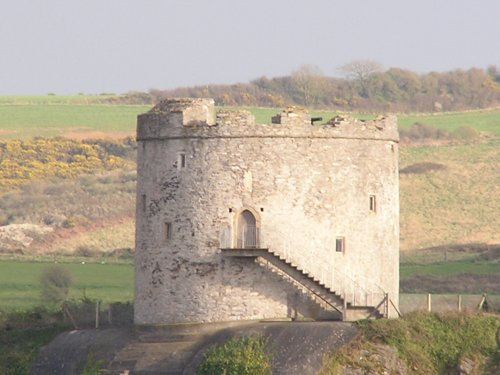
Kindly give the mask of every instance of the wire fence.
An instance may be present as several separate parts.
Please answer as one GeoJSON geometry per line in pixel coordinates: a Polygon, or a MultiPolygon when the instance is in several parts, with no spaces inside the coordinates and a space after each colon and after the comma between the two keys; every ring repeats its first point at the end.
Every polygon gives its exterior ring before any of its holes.
{"type": "Polygon", "coordinates": [[[104,304],[99,301],[94,302],[74,303],[70,303],[63,305],[64,320],[68,323],[71,323],[75,329],[88,328],[115,327],[128,326],[133,325],[133,304],[129,302],[125,303],[116,303],[104,304]]]}
{"type": "Polygon", "coordinates": [[[400,294],[399,304],[400,312],[403,314],[415,311],[424,311],[444,313],[447,312],[475,312],[479,311],[500,312],[500,295],[478,294],[400,294]]]}
{"type": "MultiPolygon", "coordinates": [[[[399,310],[402,315],[415,311],[425,311],[442,313],[455,312],[473,313],[478,311],[500,313],[500,295],[478,294],[414,294],[404,293],[399,295],[399,310]]],[[[103,304],[98,301],[96,302],[91,302],[72,304],[66,305],[64,309],[64,318],[66,322],[71,324],[76,328],[98,328],[128,326],[133,325],[133,304],[129,302],[125,303],[121,303],[103,304]]]]}

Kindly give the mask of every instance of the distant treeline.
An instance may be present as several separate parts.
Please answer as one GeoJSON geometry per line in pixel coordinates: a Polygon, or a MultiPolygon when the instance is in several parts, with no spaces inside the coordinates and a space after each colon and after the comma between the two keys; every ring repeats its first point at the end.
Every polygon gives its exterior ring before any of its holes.
{"type": "Polygon", "coordinates": [[[345,78],[337,78],[324,75],[314,66],[303,66],[288,76],[272,78],[262,77],[249,82],[227,85],[209,85],[163,90],[153,89],[148,92],[132,92],[119,98],[125,103],[134,104],[154,104],[162,98],[173,97],[213,97],[217,106],[252,106],[281,107],[292,105],[308,107],[355,111],[430,112],[453,111],[492,107],[500,105],[500,70],[495,66],[491,66],[486,69],[473,68],[468,70],[456,70],[448,72],[419,74],[399,68],[381,69],[377,64],[370,61],[357,61],[342,67],[345,78]]]}

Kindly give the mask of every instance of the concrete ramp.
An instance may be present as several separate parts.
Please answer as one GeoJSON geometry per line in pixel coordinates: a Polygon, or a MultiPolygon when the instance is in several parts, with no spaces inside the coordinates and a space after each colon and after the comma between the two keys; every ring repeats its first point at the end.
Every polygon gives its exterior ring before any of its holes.
{"type": "Polygon", "coordinates": [[[127,374],[134,375],[169,374],[195,374],[197,368],[202,361],[205,352],[210,346],[222,344],[232,337],[249,336],[259,334],[267,338],[272,357],[273,374],[302,375],[316,374],[322,365],[324,355],[341,347],[353,339],[358,331],[350,323],[336,322],[239,322],[233,323],[192,324],[156,327],[138,327],[125,329],[82,330],[63,333],[41,350],[40,355],[31,372],[36,375],[55,374],[80,374],[91,355],[94,360],[101,360],[107,370],[103,374],[127,374]]]}

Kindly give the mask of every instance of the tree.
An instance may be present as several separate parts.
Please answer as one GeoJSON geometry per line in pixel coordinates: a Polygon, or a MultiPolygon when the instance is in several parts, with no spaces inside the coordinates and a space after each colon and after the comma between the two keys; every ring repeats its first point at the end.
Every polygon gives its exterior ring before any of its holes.
{"type": "Polygon", "coordinates": [[[60,266],[53,266],[45,269],[42,273],[40,279],[42,287],[42,297],[48,301],[56,304],[60,304],[66,301],[71,287],[73,283],[73,278],[70,272],[66,269],[60,266]]]}
{"type": "Polygon", "coordinates": [[[361,81],[366,81],[370,75],[379,72],[383,72],[383,65],[375,61],[371,60],[354,60],[349,63],[344,65],[339,68],[339,71],[343,73],[348,78],[355,79],[361,81]]]}
{"type": "Polygon", "coordinates": [[[316,104],[318,99],[322,92],[324,76],[320,68],[313,65],[303,65],[293,72],[292,73],[292,79],[298,92],[300,93],[303,105],[307,107],[316,104]]]}
{"type": "Polygon", "coordinates": [[[349,79],[353,80],[360,85],[360,95],[363,97],[368,97],[368,80],[373,73],[378,73],[383,71],[383,65],[373,60],[354,60],[349,63],[342,66],[337,69],[349,79]]]}
{"type": "Polygon", "coordinates": [[[44,270],[41,275],[40,280],[42,288],[42,297],[49,302],[60,305],[65,314],[69,317],[72,322],[76,330],[77,326],[68,308],[67,302],[70,288],[73,284],[73,276],[68,270],[60,266],[52,266],[44,270]]]}

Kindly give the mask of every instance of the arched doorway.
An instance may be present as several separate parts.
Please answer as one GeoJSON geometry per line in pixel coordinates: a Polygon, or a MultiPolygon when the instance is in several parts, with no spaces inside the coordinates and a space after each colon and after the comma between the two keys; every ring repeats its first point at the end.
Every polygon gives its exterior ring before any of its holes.
{"type": "Polygon", "coordinates": [[[253,213],[248,210],[243,210],[240,214],[238,218],[238,227],[237,248],[259,248],[259,236],[256,219],[253,213]]]}

